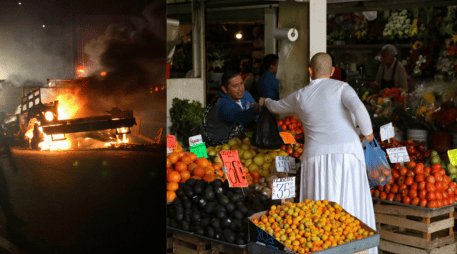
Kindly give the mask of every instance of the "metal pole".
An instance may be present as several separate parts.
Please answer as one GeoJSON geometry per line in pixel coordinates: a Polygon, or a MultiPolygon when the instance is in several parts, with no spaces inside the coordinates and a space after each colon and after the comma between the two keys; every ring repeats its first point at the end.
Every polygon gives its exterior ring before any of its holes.
{"type": "Polygon", "coordinates": [[[193,54],[193,70],[194,74],[193,77],[195,78],[200,77],[201,73],[201,62],[199,61],[200,53],[200,38],[199,34],[200,30],[199,17],[200,15],[198,7],[198,4],[196,0],[192,0],[192,21],[193,25],[192,32],[193,54]]]}
{"type": "Polygon", "coordinates": [[[201,60],[201,75],[203,83],[203,106],[206,107],[206,91],[207,93],[206,84],[207,75],[206,58],[206,5],[205,0],[200,0],[200,23],[201,27],[200,38],[200,42],[201,48],[200,46],[201,54],[200,58],[201,60]]]}

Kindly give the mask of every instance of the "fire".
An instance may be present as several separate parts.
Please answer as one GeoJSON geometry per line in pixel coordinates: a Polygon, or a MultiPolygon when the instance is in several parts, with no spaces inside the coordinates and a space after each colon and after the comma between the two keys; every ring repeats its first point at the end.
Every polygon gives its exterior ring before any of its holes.
{"type": "Polygon", "coordinates": [[[77,97],[71,94],[59,94],[55,99],[59,101],[58,114],[58,119],[60,120],[64,120],[69,119],[75,116],[78,111],[80,110],[80,104],[82,104],[78,101],[77,97]]]}
{"type": "MultiPolygon", "coordinates": [[[[68,150],[70,147],[70,143],[69,141],[65,139],[65,135],[64,134],[60,134],[54,135],[54,139],[60,139],[58,140],[53,140],[53,136],[45,134],[43,131],[42,127],[38,127],[39,133],[40,131],[40,136],[42,136],[44,141],[40,142],[37,146],[42,150],[52,151],[59,150],[68,150]]],[[[35,118],[34,118],[30,120],[27,132],[26,132],[25,136],[29,138],[30,139],[32,139],[34,135],[33,130],[34,132],[34,125],[36,124],[40,125],[41,123],[35,118]]]]}
{"type": "Polygon", "coordinates": [[[118,147],[122,144],[126,144],[130,142],[129,141],[126,136],[129,130],[129,128],[124,127],[116,129],[119,134],[115,136],[117,136],[116,141],[109,142],[105,143],[105,147],[109,147],[111,146],[118,147]]]}

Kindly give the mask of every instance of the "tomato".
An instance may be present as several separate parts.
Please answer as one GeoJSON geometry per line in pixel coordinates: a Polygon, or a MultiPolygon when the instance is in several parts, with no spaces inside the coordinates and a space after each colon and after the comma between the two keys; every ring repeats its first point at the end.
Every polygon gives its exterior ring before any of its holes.
{"type": "Polygon", "coordinates": [[[287,125],[281,125],[281,127],[280,125],[281,129],[285,130],[289,130],[288,129],[287,125]]]}
{"type": "Polygon", "coordinates": [[[284,125],[284,122],[281,120],[280,119],[277,123],[279,127],[280,126],[284,125]]]}
{"type": "Polygon", "coordinates": [[[414,173],[417,175],[418,174],[423,174],[424,172],[424,165],[422,163],[418,163],[414,169],[414,173]]]}
{"type": "Polygon", "coordinates": [[[422,207],[427,207],[427,200],[425,199],[421,199],[420,202],[419,206],[420,205],[422,207]]]}
{"type": "Polygon", "coordinates": [[[413,170],[415,168],[416,164],[414,161],[409,161],[411,162],[408,162],[407,166],[406,166],[408,170],[413,170]]]}
{"type": "Polygon", "coordinates": [[[428,200],[427,204],[427,208],[437,208],[437,202],[433,200],[433,201],[428,200]]]}
{"type": "Polygon", "coordinates": [[[427,194],[426,198],[428,201],[432,201],[436,199],[436,195],[435,192],[427,192],[427,194]]]}
{"type": "Polygon", "coordinates": [[[398,171],[394,172],[392,172],[392,179],[396,180],[397,179],[400,177],[400,173],[399,175],[398,171]]]}
{"type": "Polygon", "coordinates": [[[405,176],[402,176],[397,179],[397,184],[400,186],[404,184],[405,180],[405,176]]]}
{"type": "Polygon", "coordinates": [[[375,180],[379,178],[379,171],[377,170],[372,170],[369,174],[370,178],[375,180]]]}
{"type": "Polygon", "coordinates": [[[443,183],[442,181],[443,185],[443,190],[447,190],[448,188],[448,183],[444,181],[444,176],[443,178],[443,183]]]}
{"type": "Polygon", "coordinates": [[[408,196],[409,192],[409,190],[407,189],[404,189],[400,190],[399,194],[400,193],[402,197],[404,197],[408,196]]]}
{"type": "Polygon", "coordinates": [[[410,186],[410,190],[418,190],[418,182],[415,182],[410,186]]]}
{"type": "Polygon", "coordinates": [[[373,196],[375,198],[379,198],[380,194],[380,191],[379,190],[375,190],[373,196]]]}
{"type": "Polygon", "coordinates": [[[391,184],[394,184],[395,182],[394,178],[391,177],[389,182],[387,183],[391,184]]]}
{"type": "Polygon", "coordinates": [[[430,159],[431,153],[432,152],[427,151],[424,152],[424,157],[428,159],[429,157],[430,159]]]}
{"type": "Polygon", "coordinates": [[[456,200],[456,198],[457,197],[453,196],[448,199],[450,199],[449,203],[450,201],[450,204],[455,204],[456,200]]]}
{"type": "Polygon", "coordinates": [[[431,175],[426,178],[426,182],[431,183],[435,183],[435,177],[431,175]]]}
{"type": "Polygon", "coordinates": [[[391,188],[391,193],[395,193],[394,194],[398,193],[399,189],[399,186],[397,184],[393,184],[391,188]]]}
{"type": "Polygon", "coordinates": [[[454,182],[450,182],[449,181],[448,188],[454,191],[456,186],[456,183],[454,182]]]}
{"type": "Polygon", "coordinates": [[[407,149],[408,154],[414,154],[416,151],[414,147],[413,146],[409,146],[407,149]]]}
{"type": "Polygon", "coordinates": [[[400,170],[401,168],[401,167],[400,163],[395,163],[393,169],[391,170],[395,169],[396,170],[400,170]]]}
{"type": "Polygon", "coordinates": [[[386,168],[382,170],[382,174],[386,177],[390,176],[391,173],[390,170],[389,170],[386,168]]]}
{"type": "Polygon", "coordinates": [[[442,194],[443,199],[448,199],[450,197],[447,192],[448,191],[443,191],[441,192],[442,194]]]}
{"type": "Polygon", "coordinates": [[[453,197],[454,195],[454,191],[448,188],[445,192],[447,193],[448,197],[453,197]]]}
{"type": "Polygon", "coordinates": [[[418,183],[418,189],[421,190],[426,188],[426,182],[424,181],[422,181],[418,183]]]}
{"type": "Polygon", "coordinates": [[[420,143],[417,147],[418,150],[422,152],[425,152],[426,151],[425,146],[424,144],[420,143]]]}
{"type": "Polygon", "coordinates": [[[427,191],[424,189],[420,190],[418,193],[418,197],[421,199],[425,199],[427,195],[427,191]]]}
{"type": "Polygon", "coordinates": [[[425,178],[424,174],[416,174],[415,179],[416,182],[421,182],[425,180],[425,178]]]}
{"type": "Polygon", "coordinates": [[[380,194],[380,199],[386,200],[387,199],[387,195],[383,190],[380,194]]]}
{"type": "Polygon", "coordinates": [[[431,171],[431,168],[429,167],[425,167],[424,170],[424,174],[426,177],[430,175],[431,171]]]}
{"type": "Polygon", "coordinates": [[[418,206],[420,202],[420,198],[416,197],[415,197],[411,199],[411,205],[418,206]]]}
{"type": "Polygon", "coordinates": [[[433,165],[432,168],[432,172],[435,170],[441,170],[441,164],[437,163],[433,165]]]}
{"type": "Polygon", "coordinates": [[[414,177],[410,176],[408,176],[405,180],[405,184],[408,186],[412,185],[414,182],[414,177]]]}
{"type": "Polygon", "coordinates": [[[408,170],[408,169],[404,167],[402,168],[401,168],[399,172],[400,176],[405,176],[407,174],[408,170]]]}
{"type": "Polygon", "coordinates": [[[402,202],[406,204],[410,204],[411,202],[411,201],[410,197],[406,196],[404,198],[403,196],[402,202]]]}
{"type": "Polygon", "coordinates": [[[443,179],[443,175],[442,177],[441,173],[437,172],[439,173],[435,173],[434,175],[436,183],[437,182],[441,182],[443,179]]]}
{"type": "Polygon", "coordinates": [[[426,187],[426,191],[428,192],[432,192],[436,191],[436,188],[434,183],[427,183],[426,187]]]}
{"type": "Polygon", "coordinates": [[[390,201],[394,201],[395,195],[396,194],[391,193],[389,195],[388,193],[387,200],[390,201]]]}
{"type": "Polygon", "coordinates": [[[424,159],[424,156],[420,153],[419,153],[415,156],[417,156],[417,158],[419,161],[424,159]]]}
{"type": "Polygon", "coordinates": [[[373,196],[374,190],[375,189],[370,189],[371,196],[373,196]]]}
{"type": "Polygon", "coordinates": [[[412,177],[416,176],[415,175],[415,174],[413,170],[408,170],[407,174],[405,175],[409,177],[411,176],[412,177]]]}
{"type": "Polygon", "coordinates": [[[391,184],[387,184],[384,186],[384,190],[386,193],[387,194],[391,193],[391,189],[392,185],[391,184]]]}
{"type": "Polygon", "coordinates": [[[376,189],[380,191],[380,192],[384,191],[384,186],[379,185],[375,187],[377,188],[376,189]]]}
{"type": "Polygon", "coordinates": [[[290,126],[289,125],[291,124],[290,119],[289,121],[288,119],[284,121],[284,125],[290,126]]]}
{"type": "Polygon", "coordinates": [[[402,197],[401,194],[397,194],[394,199],[395,202],[401,202],[402,201],[402,197]]]}
{"type": "Polygon", "coordinates": [[[282,145],[281,148],[281,150],[285,150],[286,149],[286,145],[282,145]]]}
{"type": "Polygon", "coordinates": [[[444,181],[447,185],[448,184],[452,182],[449,176],[447,175],[443,175],[443,183],[444,181]]]}
{"type": "Polygon", "coordinates": [[[412,200],[413,198],[418,196],[418,194],[416,190],[409,190],[408,195],[412,200]]]}
{"type": "Polygon", "coordinates": [[[403,190],[404,189],[408,189],[408,186],[405,184],[403,184],[399,186],[399,191],[403,190]]]}
{"type": "Polygon", "coordinates": [[[436,205],[437,208],[442,207],[443,207],[443,203],[442,200],[435,200],[437,204],[436,205]]]}
{"type": "Polygon", "coordinates": [[[414,155],[410,157],[412,161],[417,161],[417,156],[414,155]]]}
{"type": "Polygon", "coordinates": [[[436,191],[440,191],[444,190],[444,187],[443,182],[436,182],[435,185],[436,191]]]}
{"type": "Polygon", "coordinates": [[[442,200],[443,206],[448,206],[449,204],[449,199],[445,198],[447,199],[444,199],[442,200]]]}
{"type": "Polygon", "coordinates": [[[443,198],[442,192],[441,191],[437,191],[435,192],[436,200],[442,200],[443,198]]]}
{"type": "Polygon", "coordinates": [[[444,177],[446,175],[446,171],[443,169],[442,169],[438,172],[444,177]]]}

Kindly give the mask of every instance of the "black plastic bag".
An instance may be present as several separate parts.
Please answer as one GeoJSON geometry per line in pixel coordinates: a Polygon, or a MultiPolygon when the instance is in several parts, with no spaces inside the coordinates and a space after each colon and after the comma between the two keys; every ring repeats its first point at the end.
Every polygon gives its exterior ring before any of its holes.
{"type": "Polygon", "coordinates": [[[261,149],[280,149],[284,143],[279,133],[278,127],[276,121],[275,115],[270,112],[266,107],[262,107],[262,109],[258,120],[255,126],[254,125],[253,133],[252,137],[250,141],[252,145],[257,147],[261,149]]]}

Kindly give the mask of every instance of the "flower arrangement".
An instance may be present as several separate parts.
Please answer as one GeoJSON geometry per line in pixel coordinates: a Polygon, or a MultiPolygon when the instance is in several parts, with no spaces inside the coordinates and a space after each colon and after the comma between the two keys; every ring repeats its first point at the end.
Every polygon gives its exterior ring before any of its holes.
{"type": "Polygon", "coordinates": [[[383,33],[384,38],[392,40],[397,39],[406,39],[411,38],[411,32],[412,24],[411,15],[410,11],[406,10],[391,13],[393,14],[389,18],[384,30],[383,33]]]}
{"type": "Polygon", "coordinates": [[[229,51],[228,50],[220,49],[215,49],[215,50],[208,54],[208,56],[213,58],[214,60],[212,65],[215,69],[219,68],[221,71],[228,60],[229,55],[229,51]]]}
{"type": "MultiPolygon", "coordinates": [[[[457,74],[457,52],[450,51],[449,48],[442,52],[438,60],[436,67],[438,72],[445,74],[446,74],[452,77],[456,72],[457,74]]],[[[453,46],[456,47],[457,49],[457,46],[453,46]]]]}
{"type": "Polygon", "coordinates": [[[416,41],[413,45],[413,49],[410,51],[411,55],[407,61],[406,70],[412,76],[417,78],[422,77],[425,71],[429,71],[431,67],[431,63],[433,59],[436,45],[432,43],[428,45],[423,45],[421,41],[416,41]]]}
{"type": "Polygon", "coordinates": [[[395,127],[400,127],[401,125],[400,119],[398,115],[393,112],[398,108],[405,108],[406,104],[407,95],[406,90],[399,88],[394,88],[390,89],[386,89],[382,90],[379,94],[374,94],[370,96],[366,99],[366,106],[369,113],[373,122],[373,125],[376,129],[385,124],[392,122],[395,127]]]}

